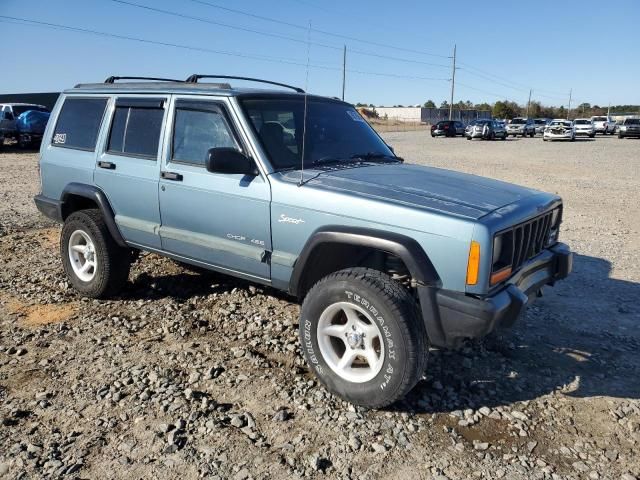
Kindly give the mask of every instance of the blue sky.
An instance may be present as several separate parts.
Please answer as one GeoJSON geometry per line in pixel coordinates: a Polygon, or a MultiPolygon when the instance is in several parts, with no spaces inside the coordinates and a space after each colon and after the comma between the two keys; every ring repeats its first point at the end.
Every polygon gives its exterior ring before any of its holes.
{"type": "Polygon", "coordinates": [[[178,44],[203,49],[198,51],[27,25],[0,17],[4,47],[8,47],[0,83],[0,93],[58,91],[80,82],[102,81],[108,75],[142,75],[184,78],[192,73],[214,73],[260,77],[302,86],[306,84],[307,30],[208,6],[213,4],[300,26],[312,24],[308,90],[320,94],[340,97],[342,85],[342,45],[347,44],[346,101],[389,105],[421,103],[431,98],[437,103],[449,98],[452,48],[457,43],[459,64],[455,99],[475,102],[508,99],[526,104],[529,88],[533,88],[533,98],[545,104],[567,106],[569,89],[573,89],[573,105],[584,101],[594,104],[640,104],[640,53],[637,33],[640,22],[640,1],[544,0],[524,2],[487,2],[460,0],[454,2],[335,0],[276,0],[272,2],[253,0],[122,0],[226,24],[234,28],[178,17],[109,0],[0,0],[0,16],[16,17],[154,41],[178,44]],[[317,30],[355,38],[325,35],[317,30]],[[245,30],[259,30],[262,35],[245,30]]]}

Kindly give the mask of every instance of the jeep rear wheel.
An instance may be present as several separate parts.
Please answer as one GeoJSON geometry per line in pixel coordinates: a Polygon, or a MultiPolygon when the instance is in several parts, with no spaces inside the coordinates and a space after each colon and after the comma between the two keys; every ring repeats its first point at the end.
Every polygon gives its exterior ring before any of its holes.
{"type": "Polygon", "coordinates": [[[110,235],[99,210],[90,209],[74,212],[65,220],[61,236],[60,247],[63,266],[66,274],[71,284],[77,291],[86,296],[96,298],[103,298],[117,293],[127,281],[131,262],[131,255],[129,249],[119,247],[110,235]]]}
{"type": "Polygon", "coordinates": [[[417,383],[424,371],[428,349],[428,343],[423,322],[419,317],[416,304],[407,290],[382,272],[364,268],[340,270],[322,279],[308,292],[302,306],[300,321],[300,338],[306,361],[328,390],[351,403],[372,408],[378,408],[391,404],[405,396],[417,383]]]}

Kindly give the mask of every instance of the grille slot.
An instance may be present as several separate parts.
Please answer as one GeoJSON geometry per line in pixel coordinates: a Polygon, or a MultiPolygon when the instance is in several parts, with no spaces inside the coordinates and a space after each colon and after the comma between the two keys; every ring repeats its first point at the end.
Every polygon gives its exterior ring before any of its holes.
{"type": "MultiPolygon", "coordinates": [[[[549,211],[532,219],[517,225],[511,228],[512,250],[511,267],[513,272],[517,271],[524,263],[536,256],[545,248],[550,233],[553,211],[549,211]]],[[[508,238],[509,230],[498,233],[504,238],[508,238]]]]}

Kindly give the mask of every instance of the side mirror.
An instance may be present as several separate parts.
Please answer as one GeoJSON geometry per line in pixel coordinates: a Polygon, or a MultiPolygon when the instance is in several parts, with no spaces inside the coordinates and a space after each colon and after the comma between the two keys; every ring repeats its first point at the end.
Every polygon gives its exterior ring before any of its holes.
{"type": "Polygon", "coordinates": [[[249,158],[237,149],[231,148],[212,148],[207,151],[206,166],[207,171],[212,173],[235,174],[240,174],[244,175],[257,176],[259,172],[253,160],[249,158]]]}

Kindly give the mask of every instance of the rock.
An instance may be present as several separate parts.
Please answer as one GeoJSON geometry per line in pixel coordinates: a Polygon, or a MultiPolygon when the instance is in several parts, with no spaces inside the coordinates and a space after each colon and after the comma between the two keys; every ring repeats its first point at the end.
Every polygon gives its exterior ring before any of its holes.
{"type": "Polygon", "coordinates": [[[589,471],[590,469],[586,466],[584,462],[580,461],[579,461],[572,463],[572,465],[573,469],[579,472],[584,473],[589,471]]]}
{"type": "Polygon", "coordinates": [[[474,443],[474,448],[475,450],[484,451],[488,449],[490,445],[488,442],[476,442],[478,443],[474,443]]]}
{"type": "Polygon", "coordinates": [[[387,447],[384,445],[377,443],[374,442],[371,446],[372,450],[376,453],[384,453],[387,451],[387,447]]]}
{"type": "Polygon", "coordinates": [[[351,436],[348,441],[348,445],[350,446],[352,450],[358,450],[361,448],[362,444],[361,440],[356,436],[351,436]]]}
{"type": "Polygon", "coordinates": [[[245,425],[245,421],[242,415],[234,415],[231,419],[231,425],[237,428],[241,428],[245,425]]]}
{"type": "Polygon", "coordinates": [[[288,411],[284,409],[280,409],[276,413],[272,418],[272,420],[278,422],[282,422],[287,421],[290,417],[290,415],[288,411]]]}
{"type": "Polygon", "coordinates": [[[626,473],[621,476],[621,480],[637,480],[637,477],[631,474],[627,473],[626,473]]]}
{"type": "Polygon", "coordinates": [[[529,418],[523,413],[519,411],[515,410],[510,412],[511,416],[512,416],[517,419],[524,422],[529,421],[529,418]]]}
{"type": "Polygon", "coordinates": [[[237,472],[232,479],[237,480],[246,480],[250,477],[250,473],[247,468],[243,468],[237,472]]]}
{"type": "Polygon", "coordinates": [[[527,451],[531,454],[538,444],[537,441],[531,441],[527,443],[526,448],[527,446],[527,451]]]}
{"type": "Polygon", "coordinates": [[[0,476],[3,476],[9,473],[9,465],[5,463],[0,463],[0,476]]]}
{"type": "Polygon", "coordinates": [[[479,411],[480,413],[485,416],[489,416],[491,413],[491,409],[488,407],[484,406],[479,409],[479,411]]]}

